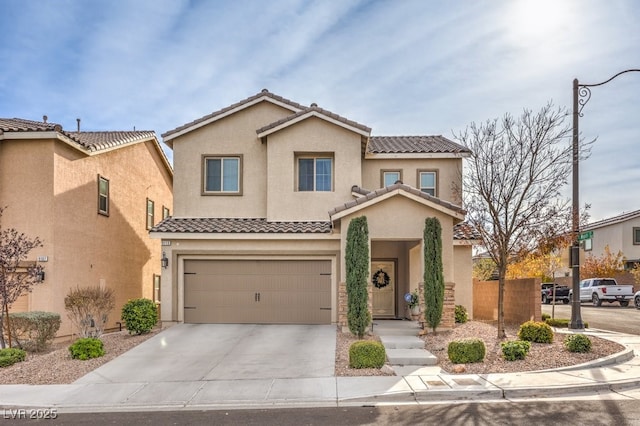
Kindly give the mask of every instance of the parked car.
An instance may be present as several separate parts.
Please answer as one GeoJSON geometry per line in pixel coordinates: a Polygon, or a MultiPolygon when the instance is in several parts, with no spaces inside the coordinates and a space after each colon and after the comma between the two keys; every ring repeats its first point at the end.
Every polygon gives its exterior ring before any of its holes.
{"type": "Polygon", "coordinates": [[[634,303],[636,308],[639,309],[640,309],[640,291],[639,291],[635,293],[634,298],[634,303]]]}
{"type": "MultiPolygon", "coordinates": [[[[610,303],[618,301],[621,307],[626,307],[629,305],[629,301],[634,298],[634,289],[632,285],[618,285],[615,279],[611,278],[591,278],[580,281],[580,302],[586,302],[591,301],[594,306],[600,306],[604,300],[610,303]]],[[[569,297],[573,299],[573,293],[571,290],[569,297]]]]}
{"type": "Polygon", "coordinates": [[[542,283],[541,288],[541,300],[543,304],[550,304],[553,300],[557,301],[561,300],[564,304],[568,304],[570,300],[569,296],[570,290],[569,286],[562,285],[555,283],[542,283]],[[554,297],[554,286],[555,288],[555,300],[554,297]]]}

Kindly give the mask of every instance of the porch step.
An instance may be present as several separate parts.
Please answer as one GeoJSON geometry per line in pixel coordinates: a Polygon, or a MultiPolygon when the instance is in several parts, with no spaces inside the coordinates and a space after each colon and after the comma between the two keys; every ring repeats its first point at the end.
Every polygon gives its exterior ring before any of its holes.
{"type": "Polygon", "coordinates": [[[382,344],[384,345],[385,349],[424,349],[426,343],[421,339],[414,335],[413,336],[395,335],[379,335],[382,344]]]}
{"type": "Polygon", "coordinates": [[[420,330],[416,321],[408,321],[398,320],[392,321],[387,320],[383,321],[373,321],[373,332],[379,336],[417,336],[420,330]]]}
{"type": "Polygon", "coordinates": [[[386,349],[387,357],[388,360],[391,365],[399,365],[403,366],[407,365],[416,366],[420,366],[437,365],[438,361],[436,357],[428,351],[424,349],[386,349]]]}

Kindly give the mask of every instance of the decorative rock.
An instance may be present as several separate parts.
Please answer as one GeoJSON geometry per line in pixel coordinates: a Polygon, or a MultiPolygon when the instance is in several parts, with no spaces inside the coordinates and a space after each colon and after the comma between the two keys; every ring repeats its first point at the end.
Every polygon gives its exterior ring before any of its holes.
{"type": "Polygon", "coordinates": [[[466,368],[464,364],[458,364],[453,367],[453,372],[457,374],[464,373],[466,370],[466,368]]]}

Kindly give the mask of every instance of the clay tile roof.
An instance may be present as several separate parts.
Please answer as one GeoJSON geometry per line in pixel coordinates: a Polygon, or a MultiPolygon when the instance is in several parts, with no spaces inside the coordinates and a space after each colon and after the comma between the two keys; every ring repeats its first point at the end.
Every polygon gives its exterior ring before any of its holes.
{"type": "Polygon", "coordinates": [[[271,129],[308,114],[312,112],[316,112],[352,127],[354,127],[367,133],[371,133],[371,128],[353,121],[327,110],[320,108],[316,104],[312,104],[311,106],[289,116],[256,130],[256,133],[259,134],[271,129]]]}
{"type": "Polygon", "coordinates": [[[364,203],[368,201],[379,197],[383,195],[394,191],[400,189],[425,199],[459,213],[466,214],[465,210],[458,206],[425,193],[418,189],[405,184],[398,183],[370,192],[368,192],[364,195],[366,190],[355,186],[352,187],[352,192],[363,194],[364,196],[348,202],[329,211],[329,215],[332,216],[338,213],[364,203]]]}
{"type": "Polygon", "coordinates": [[[4,118],[0,118],[0,130],[4,132],[21,132],[54,131],[64,135],[76,142],[84,148],[90,151],[95,151],[156,137],[154,131],[116,131],[82,132],[72,132],[64,131],[61,125],[54,123],[50,123],[40,122],[16,118],[10,119],[4,118]]]}
{"type": "Polygon", "coordinates": [[[97,151],[114,147],[155,137],[155,133],[152,131],[107,131],[85,132],[80,132],[72,133],[81,144],[91,151],[97,151]]]}
{"type": "Polygon", "coordinates": [[[368,148],[368,153],[377,153],[381,154],[388,153],[444,153],[469,154],[472,152],[463,146],[452,141],[440,135],[435,136],[372,136],[369,141],[368,148]]]}
{"type": "Polygon", "coordinates": [[[191,127],[200,123],[208,120],[249,103],[262,97],[267,97],[291,106],[294,110],[302,110],[306,108],[302,105],[295,102],[272,93],[265,89],[262,90],[262,91],[256,94],[238,102],[209,114],[171,130],[166,132],[161,135],[163,138],[191,127]]]}
{"type": "Polygon", "coordinates": [[[480,240],[481,237],[478,231],[470,224],[466,222],[462,222],[455,225],[453,230],[454,234],[453,236],[454,240],[480,240]]]}
{"type": "Polygon", "coordinates": [[[59,131],[62,129],[61,125],[54,123],[48,123],[29,120],[16,118],[0,118],[0,130],[8,132],[31,131],[59,131]]]}
{"type": "Polygon", "coordinates": [[[175,218],[171,217],[165,219],[150,230],[153,232],[180,233],[331,233],[331,225],[329,221],[302,222],[272,222],[268,221],[264,218],[175,218]]]}

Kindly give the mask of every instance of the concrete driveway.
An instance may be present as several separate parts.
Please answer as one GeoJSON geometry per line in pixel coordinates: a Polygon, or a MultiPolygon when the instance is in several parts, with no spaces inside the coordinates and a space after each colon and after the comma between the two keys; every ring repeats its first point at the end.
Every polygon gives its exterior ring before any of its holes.
{"type": "Polygon", "coordinates": [[[167,329],[99,368],[77,380],[75,384],[192,381],[231,380],[281,378],[304,378],[333,377],[335,364],[335,325],[256,325],[234,324],[178,324],[167,329]]]}

